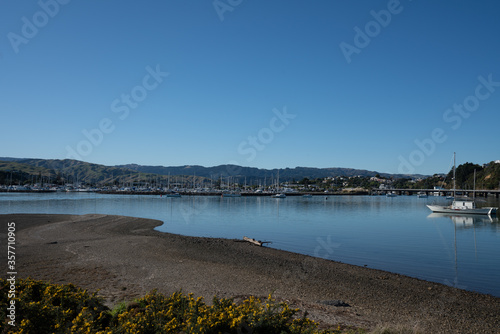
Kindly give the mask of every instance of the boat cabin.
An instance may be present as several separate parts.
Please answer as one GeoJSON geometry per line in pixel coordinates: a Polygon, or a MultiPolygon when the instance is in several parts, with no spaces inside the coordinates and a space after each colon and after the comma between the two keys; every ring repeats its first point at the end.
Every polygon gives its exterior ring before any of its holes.
{"type": "Polygon", "coordinates": [[[476,207],[475,202],[470,200],[466,200],[464,199],[462,200],[458,199],[452,202],[452,209],[457,210],[466,210],[475,209],[476,207]]]}

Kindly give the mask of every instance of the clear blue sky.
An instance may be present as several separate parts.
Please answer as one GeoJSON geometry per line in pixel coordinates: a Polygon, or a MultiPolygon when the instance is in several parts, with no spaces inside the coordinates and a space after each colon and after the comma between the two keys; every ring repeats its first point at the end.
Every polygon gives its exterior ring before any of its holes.
{"type": "Polygon", "coordinates": [[[65,159],[69,157],[107,165],[134,163],[149,165],[197,165],[212,166],[229,163],[262,168],[307,167],[348,167],[394,173],[403,172],[430,174],[449,171],[453,151],[457,151],[457,162],[483,163],[500,159],[499,131],[500,117],[500,1],[432,1],[428,0],[374,1],[265,1],[233,0],[203,1],[85,1],[69,0],[3,1],[0,13],[0,68],[1,156],[65,159]]]}

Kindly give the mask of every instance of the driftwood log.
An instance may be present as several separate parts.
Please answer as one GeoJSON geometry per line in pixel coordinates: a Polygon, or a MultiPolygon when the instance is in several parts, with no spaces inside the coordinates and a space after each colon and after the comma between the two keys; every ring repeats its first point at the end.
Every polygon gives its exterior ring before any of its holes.
{"type": "Polygon", "coordinates": [[[244,235],[243,240],[259,246],[261,246],[266,243],[272,243],[269,241],[262,241],[251,238],[245,236],[244,235]]]}

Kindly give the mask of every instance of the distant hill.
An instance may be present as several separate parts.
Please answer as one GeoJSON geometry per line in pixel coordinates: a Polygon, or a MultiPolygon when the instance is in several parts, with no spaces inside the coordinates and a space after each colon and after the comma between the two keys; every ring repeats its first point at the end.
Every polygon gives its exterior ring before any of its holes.
{"type": "Polygon", "coordinates": [[[101,182],[110,182],[114,179],[118,179],[124,175],[136,174],[136,172],[122,168],[105,166],[74,160],[28,159],[6,158],[0,158],[0,182],[2,182],[2,175],[4,179],[7,174],[17,175],[23,182],[34,178],[40,182],[47,182],[62,181],[70,183],[80,182],[84,183],[101,182]]]}
{"type": "MultiPolygon", "coordinates": [[[[278,169],[263,169],[233,165],[223,165],[211,167],[205,167],[197,165],[189,165],[172,167],[158,166],[145,166],[134,164],[116,166],[146,173],[164,175],[194,175],[214,179],[231,177],[234,179],[239,179],[241,183],[245,177],[249,183],[258,180],[277,178],[278,174],[278,169]]],[[[395,178],[408,177],[407,175],[395,174],[379,173],[375,171],[362,170],[349,168],[323,168],[301,167],[289,168],[279,169],[279,173],[280,181],[298,181],[304,178],[314,179],[319,178],[345,176],[343,177],[362,176],[374,176],[378,175],[388,178],[393,177],[395,178]]]]}
{"type": "MultiPolygon", "coordinates": [[[[133,170],[122,167],[108,166],[67,159],[63,160],[43,159],[28,159],[6,158],[0,158],[0,183],[7,184],[11,183],[11,177],[13,184],[22,183],[29,181],[39,183],[55,183],[62,184],[66,183],[101,184],[144,183],[156,181],[157,182],[166,182],[166,177],[160,177],[157,175],[133,170]]],[[[178,179],[179,182],[191,181],[192,177],[188,177],[178,179]]]]}
{"type": "MultiPolygon", "coordinates": [[[[500,162],[495,162],[493,161],[487,164],[482,165],[474,164],[469,162],[459,165],[456,169],[456,178],[455,176],[456,189],[463,189],[467,190],[474,189],[474,170],[476,170],[475,187],[476,189],[485,190],[491,190],[500,189],[500,162]]],[[[423,179],[415,183],[407,184],[408,187],[416,189],[431,189],[435,186],[443,187],[446,189],[453,189],[453,168],[446,174],[435,174],[434,176],[423,179]]]]}
{"type": "MultiPolygon", "coordinates": [[[[493,161],[484,165],[479,165],[468,162],[457,167],[456,172],[456,187],[460,189],[474,189],[474,170],[476,170],[476,179],[475,181],[476,189],[500,189],[500,162],[495,162],[493,161]]],[[[447,181],[448,187],[452,189],[453,171],[451,170],[446,177],[447,181]]]]}
{"type": "MultiPolygon", "coordinates": [[[[147,166],[132,164],[113,166],[108,166],[67,159],[63,160],[49,159],[31,159],[0,157],[0,182],[4,182],[13,175],[19,175],[20,181],[24,181],[35,178],[56,180],[60,182],[111,183],[129,182],[133,180],[165,180],[169,176],[184,176],[176,180],[180,182],[186,182],[195,178],[199,181],[206,178],[218,181],[221,177],[226,181],[229,176],[232,182],[238,182],[242,183],[246,180],[249,184],[267,180],[268,185],[271,179],[276,179],[278,175],[278,169],[263,169],[230,165],[223,165],[211,167],[207,167],[196,165],[174,166],[169,167],[161,166],[147,166]]],[[[399,178],[408,177],[408,175],[380,173],[373,171],[345,168],[326,168],[296,167],[279,169],[280,182],[299,181],[305,178],[312,179],[330,177],[374,176],[379,175],[386,178],[399,178]]],[[[412,177],[422,177],[420,174],[412,177]]]]}
{"type": "MultiPolygon", "coordinates": [[[[225,184],[230,177],[230,182],[243,184],[246,180],[247,184],[271,184],[278,177],[278,169],[263,169],[230,165],[207,167],[196,165],[174,166],[146,166],[135,164],[108,166],[74,160],[32,159],[0,157],[0,184],[49,183],[80,183],[108,185],[167,183],[168,176],[172,182],[186,185],[199,184],[205,182],[205,186],[211,183],[216,183],[222,178],[225,184]]],[[[279,169],[280,182],[320,179],[328,177],[348,177],[359,176],[364,177],[379,176],[383,178],[399,179],[400,187],[431,188],[438,185],[451,189],[453,185],[452,170],[446,175],[436,175],[432,176],[391,174],[348,168],[326,168],[296,167],[279,169]],[[416,183],[410,182],[408,178],[423,179],[416,183]]],[[[467,162],[457,167],[456,172],[456,186],[460,189],[474,189],[474,170],[476,170],[476,189],[500,189],[500,162],[493,161],[487,164],[480,165],[467,162]]]]}

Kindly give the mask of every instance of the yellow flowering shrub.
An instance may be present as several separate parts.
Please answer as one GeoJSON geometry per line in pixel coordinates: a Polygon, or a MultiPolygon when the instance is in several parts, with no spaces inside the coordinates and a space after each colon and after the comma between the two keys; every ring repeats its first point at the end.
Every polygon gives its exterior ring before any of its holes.
{"type": "Polygon", "coordinates": [[[2,333],[8,332],[13,333],[82,333],[81,328],[87,328],[87,333],[95,333],[108,327],[111,317],[109,310],[96,295],[96,293],[90,294],[86,291],[71,284],[61,285],[47,283],[30,279],[17,280],[15,298],[8,298],[8,282],[4,279],[0,279],[0,315],[2,319],[2,333]],[[8,323],[10,319],[5,312],[12,299],[15,303],[15,327],[8,323]]]}
{"type": "Polygon", "coordinates": [[[191,294],[176,292],[169,296],[153,291],[142,298],[126,305],[122,303],[112,311],[107,308],[97,296],[70,284],[58,285],[28,279],[16,281],[16,327],[9,325],[6,311],[8,304],[8,282],[4,279],[0,279],[0,314],[2,321],[0,333],[97,333],[101,334],[170,333],[230,334],[251,333],[279,334],[284,333],[341,333],[340,328],[328,331],[318,331],[316,323],[305,317],[297,318],[298,309],[290,309],[286,303],[278,303],[270,296],[263,300],[251,296],[239,304],[230,299],[219,299],[214,297],[212,305],[205,304],[202,297],[196,298],[191,294]]]}
{"type": "Polygon", "coordinates": [[[277,303],[271,296],[263,302],[252,296],[239,305],[235,304],[231,299],[213,299],[213,305],[209,306],[204,303],[202,298],[195,299],[192,294],[186,295],[180,292],[175,293],[168,297],[153,291],[135,303],[133,307],[117,315],[113,321],[113,333],[136,333],[137,328],[143,333],[212,333],[264,333],[269,334],[278,333],[316,333],[317,324],[306,318],[294,319],[297,309],[290,309],[286,303],[277,303]]]}

